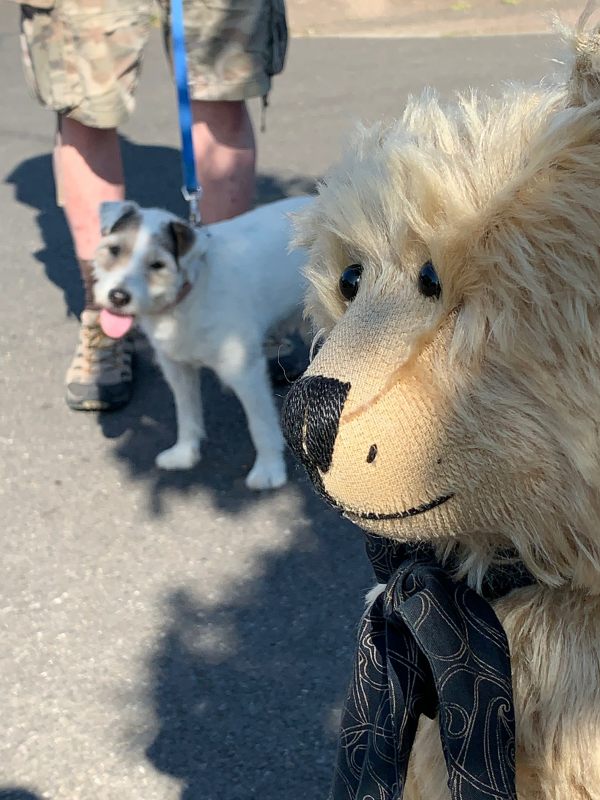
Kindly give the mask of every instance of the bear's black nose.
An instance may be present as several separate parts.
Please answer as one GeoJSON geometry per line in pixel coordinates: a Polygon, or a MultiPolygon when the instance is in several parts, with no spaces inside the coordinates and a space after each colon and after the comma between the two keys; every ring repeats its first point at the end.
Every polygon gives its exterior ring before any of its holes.
{"type": "Polygon", "coordinates": [[[332,378],[317,376],[307,376],[296,381],[286,398],[282,413],[283,432],[290,447],[306,468],[313,481],[317,478],[316,467],[323,473],[329,469],[331,461],[340,418],[350,387],[350,383],[344,383],[332,378]]]}
{"type": "Polygon", "coordinates": [[[110,290],[108,294],[108,298],[112,305],[118,308],[122,307],[128,304],[131,300],[131,296],[129,292],[123,289],[119,288],[115,288],[110,290]]]}

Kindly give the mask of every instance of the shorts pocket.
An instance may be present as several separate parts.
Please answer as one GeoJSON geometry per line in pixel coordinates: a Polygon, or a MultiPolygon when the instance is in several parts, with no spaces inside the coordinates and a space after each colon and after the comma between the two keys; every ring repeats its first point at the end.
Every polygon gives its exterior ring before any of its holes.
{"type": "Polygon", "coordinates": [[[77,65],[86,100],[80,110],[80,121],[98,127],[117,127],[130,115],[134,107],[134,96],[142,64],[143,51],[149,34],[150,15],[142,10],[134,16],[129,9],[119,10],[104,13],[73,16],[72,23],[74,28],[75,44],[78,56],[77,65]]]}
{"type": "Polygon", "coordinates": [[[44,9],[37,5],[22,4],[21,31],[21,39],[26,77],[31,88],[45,106],[58,112],[65,112],[77,106],[83,98],[83,90],[77,70],[75,45],[71,29],[52,8],[44,9]]]}

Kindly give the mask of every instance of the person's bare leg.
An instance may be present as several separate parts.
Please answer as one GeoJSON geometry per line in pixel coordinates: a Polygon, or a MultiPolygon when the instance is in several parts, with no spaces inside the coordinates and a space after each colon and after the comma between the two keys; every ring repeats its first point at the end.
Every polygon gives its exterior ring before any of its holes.
{"type": "Polygon", "coordinates": [[[230,218],[251,209],[254,200],[256,147],[252,123],[244,101],[193,101],[192,108],[194,122],[193,129],[194,146],[199,180],[203,188],[203,195],[200,206],[202,222],[210,223],[230,218]]]}
{"type": "Polygon", "coordinates": [[[118,408],[127,403],[131,395],[132,380],[131,367],[131,344],[124,340],[115,342],[102,335],[93,300],[93,280],[91,260],[100,238],[99,206],[102,201],[121,200],[124,196],[124,183],[119,141],[116,129],[94,129],[68,118],[62,118],[54,154],[55,176],[58,194],[69,224],[85,290],[85,309],[81,317],[81,324],[76,352],[66,375],[66,397],[68,405],[75,410],[110,410],[118,408]]]}
{"type": "Polygon", "coordinates": [[[55,176],[58,192],[70,229],[86,292],[86,307],[92,306],[91,277],[89,263],[100,239],[99,218],[98,211],[100,203],[104,201],[120,200],[124,198],[124,181],[118,133],[116,129],[97,129],[86,126],[72,119],[62,117],[54,154],[55,176]]]}
{"type": "Polygon", "coordinates": [[[77,257],[85,259],[91,258],[100,238],[98,209],[102,201],[120,200],[124,198],[124,181],[118,133],[116,129],[99,129],[88,127],[70,118],[62,117],[55,155],[57,169],[56,180],[73,239],[77,257]]]}

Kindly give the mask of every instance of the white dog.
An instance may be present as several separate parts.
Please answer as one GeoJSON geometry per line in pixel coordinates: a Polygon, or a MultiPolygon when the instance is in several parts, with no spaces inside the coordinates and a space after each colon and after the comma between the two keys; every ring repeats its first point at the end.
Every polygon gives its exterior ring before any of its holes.
{"type": "Polygon", "coordinates": [[[291,230],[288,215],[310,202],[310,198],[295,198],[272,203],[228,221],[194,229],[167,211],[141,208],[132,202],[104,202],[100,210],[102,239],[95,255],[95,297],[102,309],[100,322],[106,335],[116,338],[126,334],[135,317],[155,349],[160,366],[174,394],[178,428],[176,445],[158,455],[156,462],[162,469],[188,469],[198,462],[204,431],[198,368],[211,367],[223,383],[235,392],[245,411],[257,458],[246,480],[247,487],[258,490],[282,486],[286,480],[283,440],[267,374],[263,343],[269,329],[301,310],[305,285],[302,275],[303,253],[288,251],[291,230]]]}

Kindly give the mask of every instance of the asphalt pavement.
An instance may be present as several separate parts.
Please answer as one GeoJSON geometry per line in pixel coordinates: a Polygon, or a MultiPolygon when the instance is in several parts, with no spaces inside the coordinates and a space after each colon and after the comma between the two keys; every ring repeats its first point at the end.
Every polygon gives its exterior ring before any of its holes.
{"type": "MultiPolygon", "coordinates": [[[[251,494],[242,483],[254,455],[239,404],[208,376],[204,386],[208,439],[202,463],[188,474],[159,473],[153,465],[155,454],[173,441],[175,431],[172,399],[146,348],[139,349],[134,400],[128,408],[115,414],[89,415],[69,411],[63,401],[63,375],[73,351],[82,296],[63,214],[54,205],[51,171],[53,117],[30,98],[20,70],[17,7],[0,4],[0,261],[2,273],[0,308],[0,800],[306,800],[326,797],[334,754],[336,722],[350,671],[354,636],[364,593],[372,583],[360,532],[324,506],[295,467],[289,486],[273,494],[251,494]]],[[[551,70],[557,44],[548,36],[469,39],[339,39],[293,40],[286,72],[276,81],[264,133],[258,134],[260,201],[310,191],[336,155],[354,121],[398,116],[408,93],[431,83],[443,94],[472,85],[499,90],[504,79],[534,80],[551,70]]],[[[122,134],[130,198],[182,211],[174,97],[159,38],[155,35],[147,52],[137,112],[122,134]]],[[[251,107],[258,123],[259,102],[251,107]]]]}

